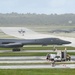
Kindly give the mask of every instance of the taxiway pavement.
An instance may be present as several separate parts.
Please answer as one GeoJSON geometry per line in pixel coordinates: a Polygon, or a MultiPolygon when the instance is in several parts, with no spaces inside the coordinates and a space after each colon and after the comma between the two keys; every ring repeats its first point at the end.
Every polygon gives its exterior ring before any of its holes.
{"type": "MultiPolygon", "coordinates": [[[[8,64],[6,63],[10,64],[14,63],[12,64],[16,63],[20,63],[18,64],[23,63],[45,63],[50,62],[46,60],[46,56],[11,56],[13,57],[9,56],[6,57],[2,56],[4,57],[0,57],[0,64],[4,64],[2,63],[8,64]]],[[[46,65],[41,64],[39,65],[0,65],[0,69],[29,69],[33,68],[31,69],[36,68],[75,68],[75,64],[62,64],[58,65],[52,66],[52,64],[48,65],[44,64],[46,65]]],[[[20,50],[22,51],[18,51],[21,52],[56,52],[52,50],[20,50]]],[[[7,52],[12,52],[12,50],[0,50],[0,53],[7,52]]],[[[67,50],[67,52],[75,52],[75,50],[67,50]]],[[[75,60],[75,56],[71,56],[71,59],[74,60],[75,60]]],[[[69,62],[74,62],[75,63],[75,61],[71,61],[69,62]]]]}
{"type": "MultiPolygon", "coordinates": [[[[55,50],[22,50],[20,51],[13,51],[16,52],[57,52],[57,50],[53,51],[55,50]]],[[[11,50],[0,50],[0,53],[7,52],[14,52],[11,50]]],[[[75,52],[75,50],[65,50],[68,52],[75,52]]]]}
{"type": "Polygon", "coordinates": [[[36,69],[39,68],[37,69],[44,68],[75,68],[75,64],[64,64],[56,65],[52,66],[52,64],[48,65],[10,65],[6,66],[8,65],[3,66],[5,65],[0,66],[0,69],[36,69]]]}

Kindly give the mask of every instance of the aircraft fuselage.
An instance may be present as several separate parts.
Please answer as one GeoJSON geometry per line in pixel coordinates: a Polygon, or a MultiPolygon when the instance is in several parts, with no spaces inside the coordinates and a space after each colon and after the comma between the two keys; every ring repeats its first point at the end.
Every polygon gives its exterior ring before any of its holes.
{"type": "Polygon", "coordinates": [[[70,44],[72,42],[62,40],[57,38],[44,38],[40,39],[0,39],[0,47],[6,47],[10,48],[21,47],[24,45],[57,45],[70,44]]]}

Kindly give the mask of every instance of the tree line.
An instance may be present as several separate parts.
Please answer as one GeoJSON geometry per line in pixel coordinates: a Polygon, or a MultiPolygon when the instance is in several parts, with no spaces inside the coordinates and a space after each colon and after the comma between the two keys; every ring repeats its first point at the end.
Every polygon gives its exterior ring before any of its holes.
{"type": "Polygon", "coordinates": [[[23,26],[28,25],[39,25],[37,26],[42,25],[75,25],[75,14],[63,14],[57,15],[59,14],[49,14],[51,15],[44,14],[40,14],[32,13],[34,14],[29,13],[25,14],[11,13],[8,13],[4,14],[0,13],[0,26],[12,26],[19,25],[23,26]]]}

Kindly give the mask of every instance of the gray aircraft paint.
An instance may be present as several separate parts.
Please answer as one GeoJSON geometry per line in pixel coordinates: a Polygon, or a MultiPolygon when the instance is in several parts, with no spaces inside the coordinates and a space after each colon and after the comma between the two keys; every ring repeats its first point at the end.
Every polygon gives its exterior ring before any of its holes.
{"type": "Polygon", "coordinates": [[[23,45],[57,45],[70,44],[72,42],[62,40],[57,38],[44,38],[42,39],[27,39],[29,40],[23,39],[0,39],[0,47],[14,48],[17,47],[18,48],[19,47],[23,47],[23,45]]]}

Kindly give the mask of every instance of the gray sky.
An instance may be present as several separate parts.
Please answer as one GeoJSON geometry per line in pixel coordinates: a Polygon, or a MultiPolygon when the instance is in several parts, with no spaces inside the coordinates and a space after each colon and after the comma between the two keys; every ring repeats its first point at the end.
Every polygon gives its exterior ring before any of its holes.
{"type": "Polygon", "coordinates": [[[52,14],[56,13],[59,14],[70,13],[74,13],[75,15],[75,0],[0,0],[0,13],[9,13],[13,12],[22,13],[35,13],[39,14],[44,13],[45,14],[49,14],[54,13],[52,14]]]}

